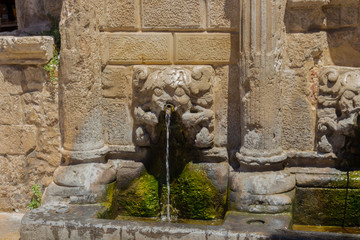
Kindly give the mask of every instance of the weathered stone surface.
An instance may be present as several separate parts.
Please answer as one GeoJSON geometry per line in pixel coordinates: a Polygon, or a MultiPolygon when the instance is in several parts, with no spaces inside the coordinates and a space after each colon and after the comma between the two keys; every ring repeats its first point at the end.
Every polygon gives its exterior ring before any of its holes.
{"type": "Polygon", "coordinates": [[[26,154],[35,149],[36,143],[36,127],[29,125],[20,126],[22,125],[13,126],[9,125],[0,125],[0,131],[2,134],[0,141],[0,154],[26,154]]]}
{"type": "Polygon", "coordinates": [[[123,190],[128,188],[133,181],[144,173],[145,169],[144,163],[140,162],[133,161],[127,160],[109,160],[108,164],[111,164],[116,171],[116,183],[118,188],[123,190]]]}
{"type": "Polygon", "coordinates": [[[286,1],[277,1],[271,2],[263,0],[264,1],[243,1],[241,8],[243,12],[241,18],[241,28],[243,32],[241,39],[240,67],[241,91],[241,140],[242,144],[240,149],[236,156],[239,162],[249,165],[257,165],[276,164],[285,160],[287,155],[282,151],[281,140],[282,136],[281,91],[280,84],[282,76],[284,44],[283,20],[285,9],[286,1]]]}
{"type": "Polygon", "coordinates": [[[212,90],[214,71],[211,66],[185,66],[181,67],[165,66],[151,66],[147,67],[141,66],[135,66],[134,71],[133,87],[134,95],[133,107],[134,105],[135,139],[137,146],[147,146],[157,141],[157,134],[156,127],[161,120],[159,120],[160,114],[164,113],[165,109],[171,113],[175,110],[176,116],[180,116],[188,134],[186,141],[199,148],[205,148],[212,147],[214,136],[214,119],[213,104],[214,100],[212,90]]]}
{"type": "Polygon", "coordinates": [[[351,30],[347,30],[346,27],[344,30],[334,31],[329,31],[327,34],[327,39],[329,47],[325,54],[325,60],[324,65],[335,65],[351,67],[360,67],[360,62],[356,60],[360,58],[360,47],[358,44],[360,40],[360,34],[357,27],[351,30]]]}
{"type": "Polygon", "coordinates": [[[128,67],[107,65],[102,74],[102,93],[104,97],[109,98],[117,98],[127,100],[132,100],[132,72],[128,67]]]}
{"type": "Polygon", "coordinates": [[[215,68],[214,89],[218,89],[214,92],[215,104],[215,133],[214,146],[226,146],[230,149],[236,149],[240,144],[241,134],[240,127],[240,93],[238,77],[239,72],[237,66],[233,65],[227,66],[220,66],[215,68]]]}
{"type": "Polygon", "coordinates": [[[0,65],[0,93],[9,94],[13,95],[20,94],[23,92],[22,88],[21,83],[25,78],[23,71],[22,73],[22,68],[17,66],[8,66],[0,65]]]}
{"type": "Polygon", "coordinates": [[[315,62],[319,58],[326,48],[328,44],[327,41],[327,32],[317,32],[310,34],[304,34],[300,33],[288,34],[286,36],[287,45],[286,50],[287,58],[289,63],[288,66],[292,68],[298,68],[302,67],[310,61],[315,62]]]}
{"type": "Polygon", "coordinates": [[[232,30],[239,31],[240,15],[240,2],[237,0],[210,0],[207,5],[208,9],[208,21],[207,25],[208,29],[213,30],[232,30]]]}
{"type": "Polygon", "coordinates": [[[268,172],[235,172],[231,172],[230,177],[230,187],[232,191],[246,191],[252,194],[256,195],[271,194],[275,194],[287,192],[295,188],[295,175],[291,174],[287,171],[276,171],[268,172]]]}
{"type": "Polygon", "coordinates": [[[344,211],[345,205],[346,191],[345,189],[307,188],[296,188],[296,196],[294,206],[293,220],[295,224],[312,225],[339,226],[343,224],[344,211]]]}
{"type": "Polygon", "coordinates": [[[318,78],[316,78],[317,71],[314,68],[314,77],[310,79],[308,71],[296,69],[284,71],[284,80],[281,84],[283,87],[282,107],[283,125],[283,132],[282,143],[283,149],[288,150],[292,149],[299,151],[311,151],[314,149],[315,133],[314,129],[316,124],[316,110],[318,78]]]}
{"type": "Polygon", "coordinates": [[[119,2],[115,0],[111,0],[106,2],[106,10],[105,15],[107,20],[106,24],[103,28],[106,30],[114,31],[115,30],[124,30],[122,29],[130,30],[134,30],[139,28],[140,22],[139,23],[140,18],[139,14],[140,14],[140,5],[138,0],[128,0],[119,2]]]}
{"type": "Polygon", "coordinates": [[[221,194],[227,194],[228,185],[229,171],[229,165],[226,161],[221,163],[198,163],[197,166],[199,166],[199,169],[204,170],[212,183],[221,194]]]}
{"type": "Polygon", "coordinates": [[[147,29],[197,29],[204,28],[205,17],[204,10],[204,2],[199,0],[181,0],[177,1],[167,0],[163,1],[151,0],[144,0],[142,3],[142,11],[143,27],[147,29]]]}
{"type": "Polygon", "coordinates": [[[112,33],[106,35],[109,46],[109,49],[105,51],[109,51],[109,63],[114,64],[166,64],[171,62],[172,58],[172,35],[169,33],[112,33]]]}
{"type": "Polygon", "coordinates": [[[215,163],[227,161],[229,159],[227,149],[225,148],[214,147],[210,149],[205,149],[201,150],[200,156],[200,160],[203,162],[215,163]]]}
{"type": "Polygon", "coordinates": [[[0,37],[0,64],[45,64],[52,58],[53,54],[53,46],[54,42],[52,37],[45,36],[33,37],[13,37],[8,36],[4,37],[0,37]]]}
{"type": "Polygon", "coordinates": [[[48,14],[55,18],[60,18],[61,7],[63,0],[16,0],[16,4],[17,22],[19,29],[25,30],[28,32],[32,32],[34,33],[43,31],[49,29],[51,22],[47,15],[48,14]]]}
{"type": "Polygon", "coordinates": [[[182,64],[201,64],[216,63],[220,64],[235,63],[237,62],[238,52],[238,36],[227,33],[175,33],[175,44],[176,48],[175,59],[175,63],[182,64]]]}
{"type": "Polygon", "coordinates": [[[21,104],[20,97],[18,96],[13,96],[2,94],[0,94],[0,116],[1,116],[0,120],[0,124],[3,124],[8,125],[12,124],[16,125],[17,124],[21,124],[23,120],[23,110],[21,104]]]}
{"type": "Polygon", "coordinates": [[[60,186],[52,182],[46,189],[43,195],[42,201],[42,205],[65,204],[68,202],[71,204],[88,204],[93,203],[100,202],[104,200],[106,194],[106,190],[108,185],[91,185],[90,188],[84,187],[78,187],[60,186]]]}
{"type": "Polygon", "coordinates": [[[360,155],[358,139],[358,110],[360,107],[360,98],[358,95],[360,92],[360,71],[356,68],[346,68],[324,67],[320,73],[318,109],[317,115],[318,119],[317,124],[317,150],[323,153],[333,153],[340,156],[346,151],[347,157],[355,157],[360,155]]]}
{"type": "Polygon", "coordinates": [[[26,81],[22,82],[23,91],[26,92],[40,91],[41,93],[45,80],[46,82],[46,73],[43,68],[30,66],[25,68],[24,67],[23,73],[24,71],[25,80],[26,81]]]}
{"type": "Polygon", "coordinates": [[[75,187],[84,187],[89,188],[93,185],[97,185],[108,184],[116,179],[116,171],[114,170],[112,165],[108,164],[89,163],[87,164],[82,164],[67,166],[59,166],[54,173],[54,182],[58,185],[62,186],[75,187]]]}
{"type": "MultiPolygon", "coordinates": [[[[287,215],[278,216],[268,215],[259,216],[254,214],[229,213],[223,225],[219,226],[205,226],[200,224],[188,225],[184,227],[178,224],[170,224],[164,227],[164,223],[157,223],[126,221],[116,221],[105,219],[99,219],[93,218],[101,208],[99,205],[90,205],[84,206],[74,205],[69,207],[66,215],[58,211],[64,210],[64,205],[54,205],[52,206],[46,206],[28,212],[24,217],[22,221],[21,234],[21,239],[36,239],[40,238],[55,239],[60,236],[63,239],[69,239],[80,238],[86,240],[96,237],[103,239],[112,239],[116,238],[144,240],[147,239],[174,239],[183,240],[187,239],[202,240],[225,239],[229,240],[262,239],[270,239],[274,236],[279,236],[284,239],[289,233],[284,231],[289,227],[291,218],[287,215]],[[255,220],[265,223],[260,225],[250,223],[255,220]]],[[[298,235],[305,239],[310,236],[300,231],[298,235]]],[[[332,240],[337,238],[332,238],[326,237],[332,240]]]]}
{"type": "Polygon", "coordinates": [[[106,143],[113,145],[131,145],[133,142],[133,133],[132,129],[133,121],[131,115],[130,109],[129,108],[129,104],[125,102],[125,103],[117,100],[106,99],[104,102],[104,110],[103,115],[104,131],[105,131],[104,135],[106,143]]]}
{"type": "Polygon", "coordinates": [[[52,166],[56,167],[60,164],[61,156],[59,149],[60,145],[60,141],[59,130],[58,126],[49,126],[51,127],[47,127],[39,128],[38,131],[37,136],[36,157],[47,162],[52,166]]]}

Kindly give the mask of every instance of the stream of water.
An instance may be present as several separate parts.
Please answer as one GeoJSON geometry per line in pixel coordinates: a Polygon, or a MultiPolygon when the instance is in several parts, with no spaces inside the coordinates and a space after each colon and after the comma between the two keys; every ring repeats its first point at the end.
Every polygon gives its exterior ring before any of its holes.
{"type": "Polygon", "coordinates": [[[170,221],[170,182],[169,163],[169,141],[170,129],[171,109],[166,109],[165,122],[166,120],[166,175],[167,193],[167,203],[166,207],[167,213],[167,221],[170,221]]]}

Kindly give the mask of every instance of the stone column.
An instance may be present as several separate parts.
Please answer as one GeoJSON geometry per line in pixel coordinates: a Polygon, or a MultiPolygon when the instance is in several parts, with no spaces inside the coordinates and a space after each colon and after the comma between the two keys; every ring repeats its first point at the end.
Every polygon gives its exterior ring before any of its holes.
{"type": "Polygon", "coordinates": [[[281,136],[282,130],[280,101],[281,93],[280,84],[281,76],[283,44],[282,37],[284,29],[283,18],[285,10],[285,0],[278,1],[272,0],[241,0],[241,7],[240,62],[241,99],[242,105],[241,115],[242,119],[241,130],[242,146],[237,154],[237,158],[242,164],[251,165],[266,165],[280,162],[286,159],[286,154],[282,152],[281,143],[281,136]]]}
{"type": "Polygon", "coordinates": [[[102,123],[101,65],[100,50],[100,32],[98,26],[99,10],[98,5],[102,1],[94,0],[64,0],[63,5],[60,26],[62,41],[60,63],[59,88],[59,99],[62,163],[54,173],[54,182],[47,188],[43,199],[45,204],[65,200],[71,203],[92,203],[101,201],[106,191],[107,184],[116,180],[116,172],[110,164],[104,164],[105,156],[108,150],[104,143],[102,123]]]}
{"type": "Polygon", "coordinates": [[[62,38],[59,87],[60,105],[60,121],[62,141],[62,153],[68,164],[88,162],[101,161],[103,156],[106,151],[104,145],[102,123],[101,66],[100,52],[100,33],[98,27],[96,4],[85,1],[68,1],[64,0],[63,5],[62,14],[60,24],[60,29],[62,38]]]}

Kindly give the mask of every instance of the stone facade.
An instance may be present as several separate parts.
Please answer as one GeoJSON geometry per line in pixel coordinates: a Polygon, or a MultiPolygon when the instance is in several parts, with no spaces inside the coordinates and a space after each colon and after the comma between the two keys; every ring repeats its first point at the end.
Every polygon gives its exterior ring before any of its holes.
{"type": "MultiPolygon", "coordinates": [[[[120,1],[78,0],[64,0],[60,24],[62,40],[59,86],[59,102],[61,143],[60,148],[62,160],[44,197],[44,204],[100,203],[104,201],[106,190],[115,181],[120,189],[127,187],[146,172],[161,137],[165,112],[169,104],[178,117],[184,138],[183,145],[191,146],[192,161],[221,195],[228,198],[229,210],[254,213],[291,213],[294,202],[295,222],[305,223],[308,216],[316,225],[321,221],[312,215],[322,209],[309,209],[311,193],[315,194],[319,203],[326,195],[336,200],[343,211],[322,213],[326,221],[335,213],[334,224],[348,221],[349,226],[357,225],[357,214],[346,215],[346,201],[351,202],[349,209],[356,208],[358,186],[357,173],[359,152],[360,36],[360,0],[283,0],[279,1],[257,0],[181,0],[177,1],[133,0],[120,1]]],[[[2,99],[1,111],[0,127],[5,136],[0,144],[0,153],[3,161],[15,163],[7,167],[26,166],[33,157],[51,165],[50,175],[59,158],[55,150],[49,153],[43,142],[56,146],[57,118],[52,116],[56,109],[47,104],[50,85],[45,83],[39,67],[47,48],[37,51],[37,38],[23,42],[15,37],[0,40],[4,48],[0,58],[0,64],[13,64],[0,67],[1,74],[9,73],[9,80],[4,81],[2,99]],[[32,58],[19,57],[19,50],[32,58]]],[[[19,175],[28,176],[25,170],[19,175]]]]}
{"type": "Polygon", "coordinates": [[[59,164],[61,156],[59,152],[60,138],[58,122],[58,90],[57,83],[53,83],[48,77],[46,71],[42,68],[50,59],[53,55],[53,37],[0,37],[0,44],[1,51],[0,58],[0,130],[1,134],[0,147],[0,167],[2,173],[0,179],[1,184],[0,191],[0,211],[24,210],[28,208],[32,195],[31,186],[37,184],[43,189],[51,183],[53,172],[59,164]]]}

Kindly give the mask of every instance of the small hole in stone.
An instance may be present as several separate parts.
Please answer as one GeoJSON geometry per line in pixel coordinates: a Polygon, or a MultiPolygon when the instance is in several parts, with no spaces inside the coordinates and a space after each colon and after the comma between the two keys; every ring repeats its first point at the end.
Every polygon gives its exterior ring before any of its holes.
{"type": "Polygon", "coordinates": [[[245,223],[252,225],[261,225],[265,224],[265,221],[257,219],[253,219],[248,221],[245,223]]]}

